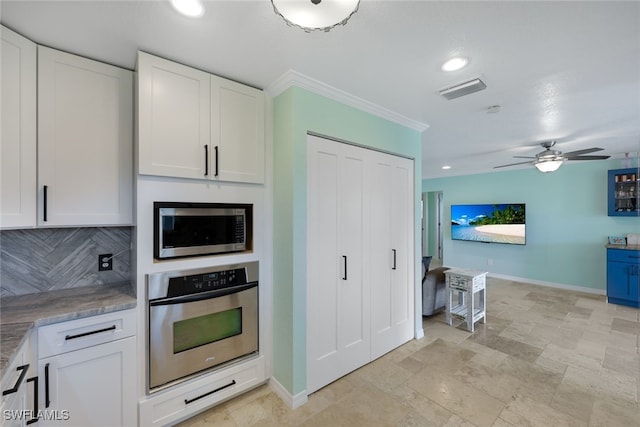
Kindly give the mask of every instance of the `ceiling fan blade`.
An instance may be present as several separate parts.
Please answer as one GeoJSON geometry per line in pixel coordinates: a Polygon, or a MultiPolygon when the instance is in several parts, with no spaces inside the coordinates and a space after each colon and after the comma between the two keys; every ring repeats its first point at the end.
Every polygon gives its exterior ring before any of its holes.
{"type": "Polygon", "coordinates": [[[527,161],[525,162],[521,162],[509,164],[497,166],[494,167],[494,169],[506,167],[518,165],[523,164],[529,164],[533,162],[527,161]]]}
{"type": "Polygon", "coordinates": [[[579,155],[586,154],[598,151],[602,151],[604,149],[600,148],[589,148],[591,149],[586,149],[563,153],[563,156],[568,158],[571,157],[579,155]]]}
{"type": "Polygon", "coordinates": [[[610,156],[606,156],[597,155],[593,156],[573,156],[567,157],[565,156],[567,160],[572,160],[570,161],[577,160],[602,160],[610,158],[610,156]]]}
{"type": "Polygon", "coordinates": [[[532,159],[536,159],[536,157],[528,156],[512,156],[515,158],[521,158],[532,159]]]}

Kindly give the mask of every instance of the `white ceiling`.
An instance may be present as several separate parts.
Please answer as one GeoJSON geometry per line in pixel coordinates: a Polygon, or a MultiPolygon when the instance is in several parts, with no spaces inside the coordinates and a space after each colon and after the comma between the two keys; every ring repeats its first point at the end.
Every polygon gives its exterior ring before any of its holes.
{"type": "Polygon", "coordinates": [[[514,155],[533,155],[543,150],[537,143],[551,139],[559,140],[555,148],[565,152],[598,146],[605,149],[601,154],[620,156],[625,152],[640,153],[640,1],[569,1],[565,2],[517,1],[386,1],[362,0],[358,11],[345,26],[330,31],[309,33],[286,25],[274,12],[269,0],[205,1],[206,12],[202,18],[192,19],[177,15],[167,1],[1,1],[0,22],[36,42],[131,69],[135,67],[136,50],[140,49],[261,88],[267,88],[290,69],[429,126],[423,134],[423,174],[425,178],[493,171],[493,166],[515,162],[514,155]],[[488,84],[485,91],[448,101],[438,95],[439,90],[479,76],[488,84]],[[450,74],[440,70],[440,65],[455,53],[471,58],[467,68],[450,74]],[[501,105],[500,113],[487,114],[488,106],[501,105]],[[447,172],[440,168],[445,164],[452,166],[447,172]]]}

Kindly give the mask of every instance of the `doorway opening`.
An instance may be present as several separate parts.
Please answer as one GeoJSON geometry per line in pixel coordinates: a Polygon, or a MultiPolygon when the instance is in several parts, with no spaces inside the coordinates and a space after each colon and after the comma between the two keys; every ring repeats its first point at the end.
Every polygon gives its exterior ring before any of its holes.
{"type": "Polygon", "coordinates": [[[443,256],[443,191],[435,191],[433,192],[426,192],[422,193],[422,252],[423,256],[432,256],[432,262],[437,262],[442,264],[443,256]]]}

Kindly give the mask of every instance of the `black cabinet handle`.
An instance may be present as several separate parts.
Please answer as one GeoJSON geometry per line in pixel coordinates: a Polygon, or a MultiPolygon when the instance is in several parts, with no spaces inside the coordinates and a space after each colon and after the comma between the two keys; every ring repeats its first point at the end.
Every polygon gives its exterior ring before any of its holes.
{"type": "Polygon", "coordinates": [[[50,402],[49,385],[49,364],[48,362],[45,366],[44,370],[45,380],[45,406],[47,409],[50,405],[51,401],[50,402]]]}
{"type": "Polygon", "coordinates": [[[208,144],[206,144],[204,145],[205,153],[205,171],[204,176],[208,176],[209,174],[209,149],[208,144]]]}
{"type": "Polygon", "coordinates": [[[48,219],[47,220],[48,214],[47,210],[48,200],[48,186],[44,184],[43,189],[43,220],[45,223],[48,219]]]}
{"type": "Polygon", "coordinates": [[[70,340],[79,338],[84,337],[90,335],[111,331],[116,329],[116,325],[112,325],[111,327],[106,328],[87,332],[74,335],[67,335],[64,340],[70,340]]]}
{"type": "Polygon", "coordinates": [[[217,146],[214,147],[215,153],[215,172],[214,176],[217,177],[219,176],[219,147],[217,146]]]}
{"type": "Polygon", "coordinates": [[[2,393],[3,396],[17,392],[25,377],[27,373],[28,369],[30,365],[26,364],[27,365],[23,365],[16,368],[17,371],[20,371],[20,374],[13,388],[5,390],[2,393]]]}
{"type": "Polygon", "coordinates": [[[396,249],[392,249],[393,255],[393,265],[392,270],[396,270],[397,268],[397,253],[396,249]]]}
{"type": "MultiPolygon", "coordinates": [[[[32,382],[34,383],[34,402],[33,406],[34,408],[32,414],[38,414],[39,411],[38,406],[38,376],[27,379],[27,383],[32,382]]],[[[26,422],[26,425],[33,424],[31,423],[35,423],[40,419],[36,416],[37,417],[33,418],[26,422]]]]}
{"type": "Polygon", "coordinates": [[[342,279],[343,280],[347,280],[347,265],[348,263],[347,256],[342,256],[344,263],[344,275],[342,279]]]}
{"type": "Polygon", "coordinates": [[[236,380],[232,380],[232,382],[228,384],[223,386],[199,396],[192,399],[185,399],[185,404],[187,405],[196,401],[203,398],[230,387],[236,384],[236,380]]]}

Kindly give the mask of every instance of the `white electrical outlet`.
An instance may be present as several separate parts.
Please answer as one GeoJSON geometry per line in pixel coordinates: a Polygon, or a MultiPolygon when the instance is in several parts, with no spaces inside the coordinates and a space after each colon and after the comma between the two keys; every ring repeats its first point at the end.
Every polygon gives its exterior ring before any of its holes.
{"type": "Polygon", "coordinates": [[[494,260],[490,258],[488,259],[487,260],[487,265],[492,266],[493,264],[493,262],[494,260]]]}

